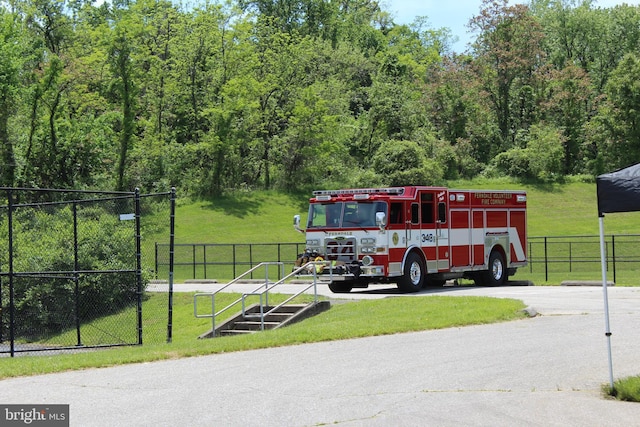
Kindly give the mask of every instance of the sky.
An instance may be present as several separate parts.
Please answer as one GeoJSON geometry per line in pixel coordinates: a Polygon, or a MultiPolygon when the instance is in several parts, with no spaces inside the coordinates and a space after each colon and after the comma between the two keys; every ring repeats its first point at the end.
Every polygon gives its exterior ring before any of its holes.
{"type": "MultiPolygon", "coordinates": [[[[466,26],[471,18],[479,13],[482,0],[427,0],[381,0],[381,5],[394,16],[394,21],[399,24],[409,24],[413,22],[416,16],[427,16],[430,28],[440,28],[445,27],[450,29],[453,36],[457,36],[459,40],[453,47],[454,51],[461,52],[465,50],[473,35],[469,34],[466,26]]],[[[619,4],[640,5],[640,0],[628,0],[624,1],[612,0],[598,0],[594,2],[596,7],[608,8],[619,4]]],[[[510,0],[510,4],[522,3],[526,5],[527,1],[510,0]]]]}

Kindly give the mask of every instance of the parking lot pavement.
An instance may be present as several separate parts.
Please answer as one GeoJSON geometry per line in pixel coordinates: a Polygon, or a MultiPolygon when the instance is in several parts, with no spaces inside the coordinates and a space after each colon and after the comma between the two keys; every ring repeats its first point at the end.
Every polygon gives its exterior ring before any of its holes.
{"type": "MultiPolygon", "coordinates": [[[[534,318],[503,323],[283,347],[13,379],[0,381],[0,403],[70,403],[71,426],[165,426],[174,425],[207,426],[215,425],[312,426],[331,424],[350,426],[623,426],[640,425],[640,404],[607,400],[601,395],[600,387],[609,381],[601,288],[526,287],[456,288],[424,291],[409,297],[423,297],[435,294],[456,295],[481,295],[521,299],[542,314],[534,318]]],[[[610,288],[609,295],[615,378],[640,374],[640,288],[610,288]]],[[[342,296],[350,298],[380,298],[398,295],[392,288],[379,286],[342,296]]]]}

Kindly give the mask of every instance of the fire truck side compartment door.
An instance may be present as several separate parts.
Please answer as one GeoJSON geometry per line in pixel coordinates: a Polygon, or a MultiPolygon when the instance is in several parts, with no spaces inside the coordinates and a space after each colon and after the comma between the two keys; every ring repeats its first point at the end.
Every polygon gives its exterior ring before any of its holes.
{"type": "Polygon", "coordinates": [[[510,248],[509,236],[508,232],[497,232],[495,233],[487,233],[485,240],[485,253],[489,256],[494,247],[498,246],[502,247],[507,257],[508,258],[504,260],[507,266],[511,264],[511,260],[510,251],[507,249],[510,248]]]}

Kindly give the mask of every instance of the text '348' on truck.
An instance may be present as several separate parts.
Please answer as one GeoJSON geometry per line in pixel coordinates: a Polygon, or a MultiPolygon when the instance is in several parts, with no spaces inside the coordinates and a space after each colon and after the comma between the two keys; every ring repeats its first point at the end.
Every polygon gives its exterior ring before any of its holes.
{"type": "Polygon", "coordinates": [[[395,282],[402,292],[415,292],[426,286],[443,286],[447,280],[461,278],[472,279],[477,285],[500,286],[520,267],[527,266],[526,191],[455,190],[439,187],[406,186],[402,187],[314,191],[310,202],[306,230],[300,229],[300,215],[294,216],[294,225],[297,230],[306,234],[306,252],[300,256],[296,264],[301,265],[308,261],[324,261],[317,268],[333,292],[348,292],[354,288],[366,288],[371,283],[395,282]]]}

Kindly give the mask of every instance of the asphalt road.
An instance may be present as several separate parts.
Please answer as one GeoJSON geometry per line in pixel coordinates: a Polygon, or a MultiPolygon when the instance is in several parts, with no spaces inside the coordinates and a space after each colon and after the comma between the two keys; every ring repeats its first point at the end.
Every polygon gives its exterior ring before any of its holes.
{"type": "MultiPolygon", "coordinates": [[[[597,287],[543,287],[525,286],[493,288],[447,288],[415,294],[408,297],[427,297],[432,294],[496,296],[521,299],[541,314],[535,318],[505,323],[258,350],[4,380],[0,382],[0,403],[70,404],[71,426],[244,426],[248,425],[279,426],[628,426],[640,425],[640,404],[605,400],[599,389],[608,382],[609,376],[602,289],[597,287]]],[[[640,288],[608,288],[612,338],[613,370],[616,378],[640,374],[640,288]]],[[[351,298],[379,298],[397,294],[393,288],[380,286],[347,295],[351,298]]],[[[217,285],[176,285],[177,290],[209,290],[217,285]]],[[[321,286],[320,293],[329,293],[321,286]]]]}

